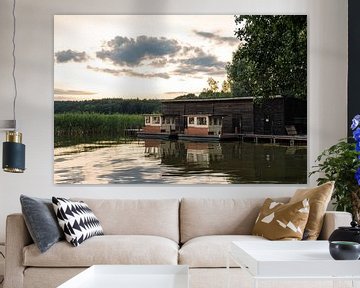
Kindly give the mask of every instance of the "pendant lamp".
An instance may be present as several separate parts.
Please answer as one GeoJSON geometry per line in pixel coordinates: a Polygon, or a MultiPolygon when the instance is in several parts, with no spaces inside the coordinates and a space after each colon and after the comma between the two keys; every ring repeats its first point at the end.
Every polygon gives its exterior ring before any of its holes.
{"type": "Polygon", "coordinates": [[[16,173],[23,173],[25,169],[25,146],[22,142],[22,133],[17,131],[16,120],[16,108],[17,90],[17,86],[15,74],[16,68],[16,61],[15,50],[16,46],[15,42],[16,30],[16,17],[15,12],[16,4],[16,0],[13,0],[12,15],[13,21],[12,50],[13,67],[12,71],[12,75],[14,87],[13,110],[13,120],[6,120],[0,121],[0,130],[6,131],[6,139],[3,143],[3,156],[2,167],[5,172],[16,173]]]}

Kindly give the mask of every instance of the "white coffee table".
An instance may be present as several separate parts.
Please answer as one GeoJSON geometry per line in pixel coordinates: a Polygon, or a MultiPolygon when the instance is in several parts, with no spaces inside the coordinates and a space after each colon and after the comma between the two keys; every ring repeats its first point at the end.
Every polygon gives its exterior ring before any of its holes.
{"type": "Polygon", "coordinates": [[[239,266],[248,272],[247,274],[252,278],[252,286],[257,288],[261,280],[315,280],[319,281],[326,280],[332,280],[333,286],[341,280],[350,280],[350,287],[360,287],[360,260],[355,260],[337,261],[332,258],[329,252],[329,245],[328,241],[266,241],[262,242],[246,241],[239,241],[237,242],[232,242],[229,255],[239,266]]]}
{"type": "Polygon", "coordinates": [[[189,288],[188,266],[182,265],[94,265],[57,287],[60,288],[125,288],[189,288]]]}

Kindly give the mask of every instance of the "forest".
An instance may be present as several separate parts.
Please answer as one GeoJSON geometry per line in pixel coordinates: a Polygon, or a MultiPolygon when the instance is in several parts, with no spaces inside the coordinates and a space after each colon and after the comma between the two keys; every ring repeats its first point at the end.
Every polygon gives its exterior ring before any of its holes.
{"type": "Polygon", "coordinates": [[[102,99],[78,101],[54,101],[54,114],[67,113],[82,113],[86,112],[88,113],[111,114],[147,114],[156,113],[160,112],[161,108],[161,104],[160,100],[152,99],[149,100],[145,99],[142,100],[138,99],[106,98],[108,99],[102,99]]]}

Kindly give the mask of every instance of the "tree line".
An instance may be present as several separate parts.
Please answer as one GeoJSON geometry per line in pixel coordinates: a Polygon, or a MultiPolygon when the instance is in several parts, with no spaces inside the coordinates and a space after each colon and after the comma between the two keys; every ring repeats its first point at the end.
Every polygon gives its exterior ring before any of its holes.
{"type": "Polygon", "coordinates": [[[154,99],[131,99],[114,98],[110,99],[99,99],[95,100],[73,101],[54,101],[54,111],[56,114],[63,113],[67,113],[71,112],[74,113],[78,112],[82,113],[86,112],[90,113],[111,114],[146,114],[157,113],[161,111],[161,101],[154,99]]]}

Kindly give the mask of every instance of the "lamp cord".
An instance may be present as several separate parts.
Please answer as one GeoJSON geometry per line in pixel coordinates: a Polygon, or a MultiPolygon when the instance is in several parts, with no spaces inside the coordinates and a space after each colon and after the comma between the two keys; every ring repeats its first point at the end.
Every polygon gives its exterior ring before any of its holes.
{"type": "Polygon", "coordinates": [[[16,103],[18,91],[17,90],[17,84],[15,75],[16,65],[16,58],[15,54],[16,46],[15,40],[16,32],[16,17],[15,12],[16,4],[16,0],[13,0],[13,7],[12,11],[13,21],[13,29],[12,42],[13,48],[12,53],[13,63],[12,76],[14,85],[14,89],[15,93],[13,103],[13,119],[15,122],[15,131],[16,129],[16,103]]]}

